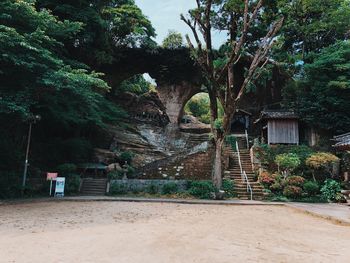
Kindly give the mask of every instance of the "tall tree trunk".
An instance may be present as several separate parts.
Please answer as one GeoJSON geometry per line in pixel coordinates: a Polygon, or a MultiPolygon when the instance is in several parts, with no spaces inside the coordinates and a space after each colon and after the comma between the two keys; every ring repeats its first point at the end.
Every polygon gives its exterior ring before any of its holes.
{"type": "Polygon", "coordinates": [[[216,140],[215,145],[215,157],[214,162],[213,173],[212,177],[214,186],[219,190],[222,188],[222,157],[223,141],[225,141],[221,138],[220,138],[216,140]]]}

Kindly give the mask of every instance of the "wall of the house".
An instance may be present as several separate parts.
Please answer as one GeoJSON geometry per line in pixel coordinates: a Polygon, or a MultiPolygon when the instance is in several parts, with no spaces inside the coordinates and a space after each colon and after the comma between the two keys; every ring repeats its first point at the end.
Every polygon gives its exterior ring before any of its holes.
{"type": "Polygon", "coordinates": [[[269,120],[268,123],[268,143],[271,144],[299,144],[299,124],[297,120],[269,120]]]}

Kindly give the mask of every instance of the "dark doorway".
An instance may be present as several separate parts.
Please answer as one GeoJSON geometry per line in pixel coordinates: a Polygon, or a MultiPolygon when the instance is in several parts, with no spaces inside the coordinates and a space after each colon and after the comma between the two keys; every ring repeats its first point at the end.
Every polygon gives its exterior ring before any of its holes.
{"type": "Polygon", "coordinates": [[[251,114],[248,112],[241,110],[237,110],[236,113],[233,118],[231,124],[231,133],[242,134],[244,134],[246,130],[249,131],[250,125],[251,114]]]}

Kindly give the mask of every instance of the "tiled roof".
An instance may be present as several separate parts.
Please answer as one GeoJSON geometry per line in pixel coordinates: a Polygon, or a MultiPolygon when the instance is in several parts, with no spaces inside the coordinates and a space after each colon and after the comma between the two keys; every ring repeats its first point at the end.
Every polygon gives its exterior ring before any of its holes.
{"type": "Polygon", "coordinates": [[[334,141],[336,142],[333,146],[333,147],[341,149],[350,150],[350,133],[347,133],[342,135],[336,136],[334,137],[334,141]]]}
{"type": "Polygon", "coordinates": [[[261,118],[264,119],[297,119],[299,118],[294,111],[285,111],[281,110],[279,111],[262,111],[261,114],[261,118]]]}

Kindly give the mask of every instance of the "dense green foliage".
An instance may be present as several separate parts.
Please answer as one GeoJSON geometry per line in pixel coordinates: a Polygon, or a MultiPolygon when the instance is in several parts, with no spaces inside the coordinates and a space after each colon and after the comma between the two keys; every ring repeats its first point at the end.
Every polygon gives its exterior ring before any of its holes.
{"type": "MultiPolygon", "coordinates": [[[[32,143],[30,177],[42,175],[42,171],[54,170],[58,164],[69,162],[79,163],[89,161],[95,144],[99,142],[100,133],[107,123],[118,120],[126,115],[119,107],[105,98],[111,89],[103,79],[104,75],[93,70],[98,63],[110,61],[115,54],[113,48],[117,46],[146,46],[152,42],[149,38],[155,35],[153,27],[132,0],[108,1],[39,1],[25,0],[17,1],[5,0],[0,3],[0,62],[2,66],[0,72],[0,145],[1,151],[0,172],[7,178],[15,178],[21,174],[6,176],[7,171],[21,171],[28,128],[28,122],[33,114],[41,116],[41,121],[34,125],[32,143]]],[[[138,78],[139,90],[143,93],[147,88],[144,79],[138,78]]],[[[6,184],[17,184],[19,180],[8,179],[6,184]]]]}
{"type": "MultiPolygon", "coordinates": [[[[171,196],[181,198],[191,198],[208,199],[212,199],[216,190],[211,181],[188,181],[186,189],[181,189],[176,181],[171,181],[167,182],[161,187],[157,185],[151,184],[147,186],[137,188],[136,186],[128,185],[127,183],[118,181],[113,181],[110,187],[110,195],[116,195],[137,194],[140,196],[149,196],[149,195],[157,197],[171,196]]],[[[232,198],[236,196],[234,189],[234,183],[229,180],[223,180],[223,189],[225,192],[225,198],[232,198]]]]}
{"type": "Polygon", "coordinates": [[[166,195],[169,194],[173,194],[178,192],[178,185],[175,183],[170,183],[172,182],[165,184],[162,188],[162,194],[166,195]]]}
{"type": "Polygon", "coordinates": [[[329,153],[319,152],[315,152],[311,149],[305,146],[281,146],[273,147],[266,145],[261,145],[256,148],[256,155],[261,161],[266,170],[259,174],[259,181],[270,195],[271,199],[275,201],[283,201],[294,200],[308,202],[341,201],[340,188],[340,183],[332,179],[326,179],[334,176],[332,173],[334,163],[340,161],[337,157],[329,153]],[[285,173],[286,169],[288,169],[288,173],[285,173]],[[320,190],[321,185],[323,190],[320,190]]]}
{"type": "Polygon", "coordinates": [[[223,180],[222,189],[224,192],[225,190],[225,197],[228,198],[232,198],[236,196],[235,188],[234,183],[234,181],[230,180],[223,180]]]}
{"type": "Polygon", "coordinates": [[[190,183],[190,185],[189,190],[188,190],[191,195],[197,198],[202,199],[211,199],[213,198],[213,194],[217,191],[216,190],[212,182],[210,181],[194,181],[190,183]]]}
{"type": "Polygon", "coordinates": [[[285,173],[286,177],[291,172],[297,168],[298,168],[301,162],[300,159],[297,154],[293,153],[286,153],[282,154],[276,155],[275,162],[278,166],[279,170],[281,170],[285,173]]]}
{"type": "Polygon", "coordinates": [[[318,183],[313,181],[308,181],[304,183],[303,188],[308,195],[311,196],[317,195],[319,192],[320,188],[318,183]]]}
{"type": "MultiPolygon", "coordinates": [[[[65,57],[64,41],[74,41],[74,36],[83,28],[81,23],[65,21],[60,21],[45,10],[36,11],[33,1],[2,1],[0,5],[0,51],[2,55],[0,61],[2,65],[0,75],[0,125],[2,157],[0,165],[0,170],[19,168],[19,162],[23,157],[24,142],[23,138],[27,131],[27,120],[33,114],[39,114],[42,118],[34,132],[34,139],[37,139],[35,152],[41,156],[41,163],[48,164],[54,159],[53,165],[65,162],[79,161],[79,156],[74,160],[69,158],[74,152],[65,156],[65,152],[75,145],[83,149],[87,149],[89,144],[84,138],[93,132],[92,127],[103,126],[106,122],[118,119],[121,115],[121,111],[114,105],[105,99],[104,95],[109,89],[108,84],[101,79],[102,74],[91,71],[83,64],[65,57]]],[[[84,159],[89,156],[80,156],[84,159]]]]}
{"type": "Polygon", "coordinates": [[[62,21],[66,20],[83,23],[84,26],[76,36],[74,42],[65,43],[72,57],[77,57],[81,60],[90,65],[97,65],[95,64],[110,62],[114,60],[113,51],[116,47],[128,47],[155,46],[155,43],[150,39],[155,35],[155,31],[150,22],[143,14],[141,10],[136,6],[134,0],[104,0],[100,1],[92,0],[81,0],[77,1],[67,0],[38,0],[37,7],[50,9],[54,15],[58,16],[62,21]]]}
{"type": "Polygon", "coordinates": [[[340,194],[341,188],[340,183],[334,180],[330,179],[327,179],[321,189],[321,192],[325,199],[331,201],[339,201],[341,200],[341,196],[340,194]]]}
{"type": "Polygon", "coordinates": [[[350,130],[350,117],[348,113],[350,110],[350,104],[348,103],[350,99],[350,67],[349,63],[350,57],[350,41],[343,41],[324,49],[320,54],[313,54],[313,61],[305,66],[305,78],[291,84],[286,90],[287,99],[289,104],[298,111],[303,120],[308,123],[322,129],[327,130],[333,133],[342,133],[350,130]]]}
{"type": "Polygon", "coordinates": [[[309,147],[304,145],[296,146],[290,145],[292,146],[286,145],[279,145],[275,147],[271,147],[268,145],[264,144],[256,147],[256,152],[257,158],[261,161],[263,166],[268,170],[274,171],[278,169],[278,168],[275,162],[277,156],[281,154],[294,154],[300,159],[300,163],[299,167],[294,172],[299,173],[305,172],[307,167],[306,163],[306,159],[314,153],[314,150],[309,147]]]}
{"type": "Polygon", "coordinates": [[[308,60],[307,55],[313,52],[319,52],[322,48],[330,46],[339,40],[343,40],[347,38],[349,28],[350,14],[350,4],[349,0],[329,0],[325,1],[313,0],[278,0],[278,6],[286,19],[282,30],[277,52],[279,55],[279,59],[284,59],[285,61],[293,63],[304,59],[308,60]]]}

